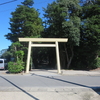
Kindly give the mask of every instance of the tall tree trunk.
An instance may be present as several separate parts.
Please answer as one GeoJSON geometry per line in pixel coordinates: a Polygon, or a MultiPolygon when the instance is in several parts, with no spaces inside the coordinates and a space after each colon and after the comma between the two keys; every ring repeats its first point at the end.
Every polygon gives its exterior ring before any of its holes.
{"type": "MultiPolygon", "coordinates": [[[[15,53],[17,51],[17,47],[15,45],[14,49],[15,47],[15,53]]],[[[18,55],[16,55],[16,61],[18,61],[18,55]]]]}
{"type": "Polygon", "coordinates": [[[65,52],[67,58],[67,62],[69,62],[68,52],[67,49],[66,44],[64,44],[65,52]]]}
{"type": "Polygon", "coordinates": [[[61,64],[61,68],[64,69],[66,68],[65,63],[66,62],[65,58],[65,54],[62,49],[61,51],[60,49],[60,56],[61,60],[60,58],[61,64]]]}
{"type": "Polygon", "coordinates": [[[67,59],[67,69],[69,69],[71,63],[74,55],[73,48],[73,46],[70,46],[71,54],[71,56],[68,55],[68,51],[66,45],[64,45],[65,49],[65,51],[67,59]]]}

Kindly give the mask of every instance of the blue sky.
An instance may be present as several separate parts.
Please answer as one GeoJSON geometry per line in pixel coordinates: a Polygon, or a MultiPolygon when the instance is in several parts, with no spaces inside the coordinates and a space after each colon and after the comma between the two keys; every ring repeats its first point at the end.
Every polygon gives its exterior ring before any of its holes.
{"type": "MultiPolygon", "coordinates": [[[[18,4],[19,6],[21,3],[22,2],[25,0],[18,0],[10,3],[9,3],[1,5],[0,6],[0,41],[1,45],[0,46],[0,50],[5,49],[7,49],[9,45],[10,47],[11,43],[9,39],[8,41],[4,36],[6,34],[10,32],[10,30],[8,28],[11,26],[9,24],[11,16],[11,12],[15,11],[15,10],[18,4]]],[[[56,0],[34,0],[34,5],[32,6],[36,9],[39,9],[40,14],[41,12],[40,16],[42,19],[43,16],[43,12],[44,14],[42,7],[46,8],[48,3],[51,3],[56,0]]],[[[10,1],[13,1],[11,0],[0,0],[0,4],[10,1]]]]}

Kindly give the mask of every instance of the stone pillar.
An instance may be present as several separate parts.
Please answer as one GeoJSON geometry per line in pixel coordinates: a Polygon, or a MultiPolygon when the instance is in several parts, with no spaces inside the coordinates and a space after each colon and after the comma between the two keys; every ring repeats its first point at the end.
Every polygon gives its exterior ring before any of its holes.
{"type": "Polygon", "coordinates": [[[26,69],[26,73],[29,73],[30,59],[31,53],[31,41],[29,41],[28,51],[27,58],[27,62],[26,69]]]}
{"type": "Polygon", "coordinates": [[[61,72],[60,61],[59,48],[58,42],[56,40],[56,53],[57,65],[58,72],[60,75],[61,72]]]}

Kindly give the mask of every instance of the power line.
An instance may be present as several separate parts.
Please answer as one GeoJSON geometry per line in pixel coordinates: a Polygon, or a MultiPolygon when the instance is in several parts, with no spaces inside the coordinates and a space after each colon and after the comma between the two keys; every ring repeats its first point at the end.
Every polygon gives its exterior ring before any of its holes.
{"type": "Polygon", "coordinates": [[[9,3],[16,1],[18,0],[11,0],[13,1],[4,2],[6,3],[1,3],[0,5],[3,5],[9,3]]]}

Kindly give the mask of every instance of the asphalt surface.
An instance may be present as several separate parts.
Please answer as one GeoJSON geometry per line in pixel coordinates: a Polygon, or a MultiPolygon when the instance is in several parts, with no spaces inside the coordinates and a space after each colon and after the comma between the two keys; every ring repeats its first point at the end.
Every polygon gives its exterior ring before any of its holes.
{"type": "Polygon", "coordinates": [[[20,87],[51,87],[49,88],[54,87],[67,87],[65,86],[70,87],[81,87],[79,86],[84,87],[100,87],[100,77],[98,76],[44,76],[35,74],[31,76],[21,76],[23,75],[15,76],[0,76],[0,87],[10,87],[14,86],[14,84],[18,85],[20,87]]]}
{"type": "Polygon", "coordinates": [[[28,74],[20,73],[22,74],[6,74],[6,71],[0,71],[0,100],[37,100],[100,100],[100,72],[94,72],[78,71],[63,71],[63,73],[61,74],[57,74],[56,70],[34,70],[36,71],[32,71],[28,74]]]}

